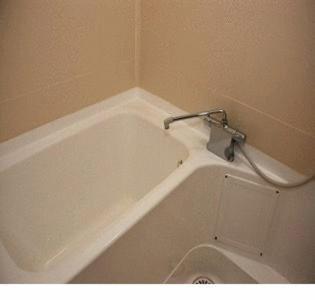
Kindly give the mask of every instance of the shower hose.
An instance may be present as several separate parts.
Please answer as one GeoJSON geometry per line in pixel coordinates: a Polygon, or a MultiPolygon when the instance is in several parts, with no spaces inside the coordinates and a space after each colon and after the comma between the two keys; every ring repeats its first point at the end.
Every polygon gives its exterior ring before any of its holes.
{"type": "Polygon", "coordinates": [[[242,146],[238,143],[236,143],[241,152],[248,161],[257,174],[261,177],[267,182],[277,187],[286,188],[293,188],[301,186],[315,179],[315,174],[301,181],[289,183],[283,183],[272,179],[265,174],[260,169],[247,153],[242,146]]]}

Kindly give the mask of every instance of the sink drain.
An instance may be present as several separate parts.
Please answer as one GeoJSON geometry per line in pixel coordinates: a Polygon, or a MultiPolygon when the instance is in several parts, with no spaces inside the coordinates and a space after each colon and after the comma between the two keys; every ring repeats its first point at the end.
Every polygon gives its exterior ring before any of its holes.
{"type": "Polygon", "coordinates": [[[214,282],[210,279],[209,278],[204,276],[201,276],[197,278],[191,283],[196,284],[214,284],[214,282]]]}

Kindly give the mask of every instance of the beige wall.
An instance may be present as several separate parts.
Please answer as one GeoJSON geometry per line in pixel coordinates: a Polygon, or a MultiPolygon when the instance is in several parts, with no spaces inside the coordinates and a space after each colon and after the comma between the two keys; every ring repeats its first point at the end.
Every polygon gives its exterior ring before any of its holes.
{"type": "Polygon", "coordinates": [[[248,142],[270,155],[300,171],[308,173],[315,170],[315,27],[315,2],[311,0],[218,1],[202,0],[92,0],[45,1],[33,0],[2,0],[0,4],[0,142],[129,88],[138,85],[189,111],[220,107],[227,109],[232,123],[248,134],[248,142]]]}
{"type": "Polygon", "coordinates": [[[209,0],[142,0],[140,83],[142,87],[172,102],[185,110],[192,111],[221,107],[227,110],[232,123],[248,134],[248,142],[268,154],[302,172],[315,171],[315,0],[268,0],[257,1],[241,0],[237,1],[209,0]]]}
{"type": "Polygon", "coordinates": [[[135,18],[135,0],[55,0],[51,1],[31,0],[1,0],[0,5],[0,141],[6,140],[40,125],[77,110],[85,106],[135,86],[135,18]]]}

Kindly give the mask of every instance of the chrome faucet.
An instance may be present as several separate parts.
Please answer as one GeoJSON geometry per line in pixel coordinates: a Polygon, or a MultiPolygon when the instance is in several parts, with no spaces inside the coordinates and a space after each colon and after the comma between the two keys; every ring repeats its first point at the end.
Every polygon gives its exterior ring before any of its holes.
{"type": "Polygon", "coordinates": [[[246,135],[238,130],[231,128],[228,124],[227,114],[225,110],[221,109],[216,109],[207,111],[168,118],[164,120],[164,128],[169,130],[169,125],[174,122],[192,118],[201,118],[205,120],[209,127],[211,127],[211,131],[209,140],[207,144],[207,149],[211,152],[224,159],[228,161],[233,161],[235,154],[234,148],[236,143],[244,143],[246,139],[246,135]],[[220,116],[219,118],[216,116],[220,116]]]}

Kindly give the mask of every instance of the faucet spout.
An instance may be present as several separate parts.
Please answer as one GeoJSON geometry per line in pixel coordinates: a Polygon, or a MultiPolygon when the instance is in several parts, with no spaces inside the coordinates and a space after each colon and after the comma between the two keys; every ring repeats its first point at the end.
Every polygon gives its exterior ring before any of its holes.
{"type": "Polygon", "coordinates": [[[165,130],[169,129],[169,124],[173,123],[174,122],[174,118],[172,117],[170,117],[164,120],[164,129],[167,129],[165,130]]]}

